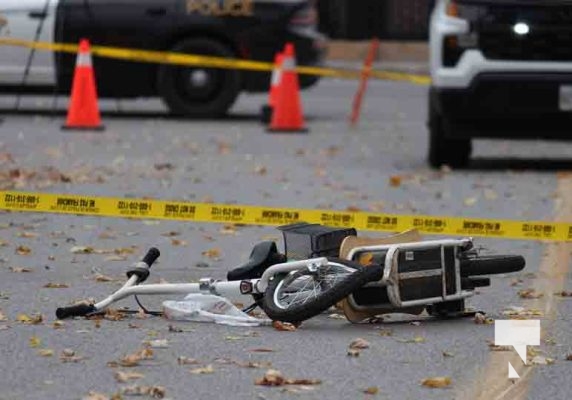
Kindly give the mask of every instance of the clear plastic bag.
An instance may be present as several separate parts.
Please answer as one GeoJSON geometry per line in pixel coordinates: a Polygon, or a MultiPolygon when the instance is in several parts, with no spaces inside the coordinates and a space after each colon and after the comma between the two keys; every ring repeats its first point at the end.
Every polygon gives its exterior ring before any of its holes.
{"type": "Polygon", "coordinates": [[[260,319],[252,317],[240,310],[227,299],[222,297],[210,294],[189,294],[181,301],[163,301],[163,308],[165,317],[169,319],[181,321],[208,322],[213,322],[219,324],[235,326],[258,326],[267,324],[271,321],[264,319],[260,319]]]}

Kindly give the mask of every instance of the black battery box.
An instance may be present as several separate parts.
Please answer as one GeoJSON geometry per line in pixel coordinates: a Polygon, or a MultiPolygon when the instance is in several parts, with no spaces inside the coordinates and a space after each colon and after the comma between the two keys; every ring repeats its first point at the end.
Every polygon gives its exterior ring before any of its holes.
{"type": "Polygon", "coordinates": [[[341,228],[329,227],[318,224],[311,224],[302,222],[293,224],[277,227],[283,234],[286,257],[290,260],[299,260],[318,257],[339,257],[339,252],[342,241],[348,236],[357,236],[357,231],[353,228],[341,228]]]}

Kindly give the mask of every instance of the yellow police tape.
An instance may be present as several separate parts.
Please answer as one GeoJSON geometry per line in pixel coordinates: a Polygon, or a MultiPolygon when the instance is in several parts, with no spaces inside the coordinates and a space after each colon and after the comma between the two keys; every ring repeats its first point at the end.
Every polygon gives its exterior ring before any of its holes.
{"type": "MultiPolygon", "coordinates": [[[[102,57],[141,62],[191,66],[197,66],[230,69],[236,69],[258,71],[272,71],[274,67],[272,63],[189,54],[181,53],[152,51],[94,45],[91,48],[92,54],[102,57]]],[[[0,39],[0,45],[5,45],[32,48],[38,50],[58,52],[78,53],[78,45],[74,44],[43,42],[36,42],[4,37],[0,39]]],[[[297,66],[296,71],[300,74],[345,79],[360,79],[364,71],[347,69],[302,66],[297,66]]],[[[372,70],[367,72],[371,78],[383,80],[404,81],[421,85],[430,85],[431,79],[427,76],[388,71],[372,70]]]]}
{"type": "Polygon", "coordinates": [[[83,195],[0,191],[0,209],[24,212],[39,212],[111,217],[121,217],[141,219],[160,219],[197,222],[226,223],[253,225],[282,225],[304,221],[338,227],[353,227],[358,230],[394,232],[414,228],[428,234],[476,236],[511,239],[564,241],[572,241],[572,224],[535,221],[524,221],[484,219],[464,217],[381,214],[357,211],[339,211],[283,208],[226,204],[197,203],[139,198],[118,198],[98,197],[83,195]]]}

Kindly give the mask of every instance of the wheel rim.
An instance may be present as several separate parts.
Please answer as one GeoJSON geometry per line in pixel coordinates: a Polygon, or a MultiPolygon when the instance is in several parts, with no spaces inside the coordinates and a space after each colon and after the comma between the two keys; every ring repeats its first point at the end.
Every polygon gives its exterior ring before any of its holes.
{"type": "Polygon", "coordinates": [[[356,270],[340,264],[331,263],[326,266],[321,267],[316,271],[312,272],[307,269],[291,272],[277,284],[276,288],[273,294],[273,302],[279,308],[284,310],[293,307],[297,307],[314,300],[342,280],[353,273],[356,270]]]}
{"type": "Polygon", "coordinates": [[[219,94],[223,86],[224,76],[223,72],[212,69],[198,68],[181,68],[178,72],[178,83],[177,87],[180,95],[185,98],[187,102],[194,104],[202,104],[207,103],[215,99],[219,94]]]}

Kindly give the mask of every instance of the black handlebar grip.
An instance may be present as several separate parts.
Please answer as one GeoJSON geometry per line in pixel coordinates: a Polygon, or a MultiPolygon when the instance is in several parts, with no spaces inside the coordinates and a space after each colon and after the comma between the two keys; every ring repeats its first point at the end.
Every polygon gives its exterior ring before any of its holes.
{"type": "Polygon", "coordinates": [[[92,313],[97,311],[93,305],[83,304],[67,307],[57,308],[56,313],[56,317],[59,319],[64,319],[72,317],[81,316],[85,316],[92,313]]]}
{"type": "Polygon", "coordinates": [[[160,255],[160,251],[157,248],[153,247],[149,249],[149,250],[142,260],[142,262],[146,263],[150,268],[152,265],[160,255]]]}

